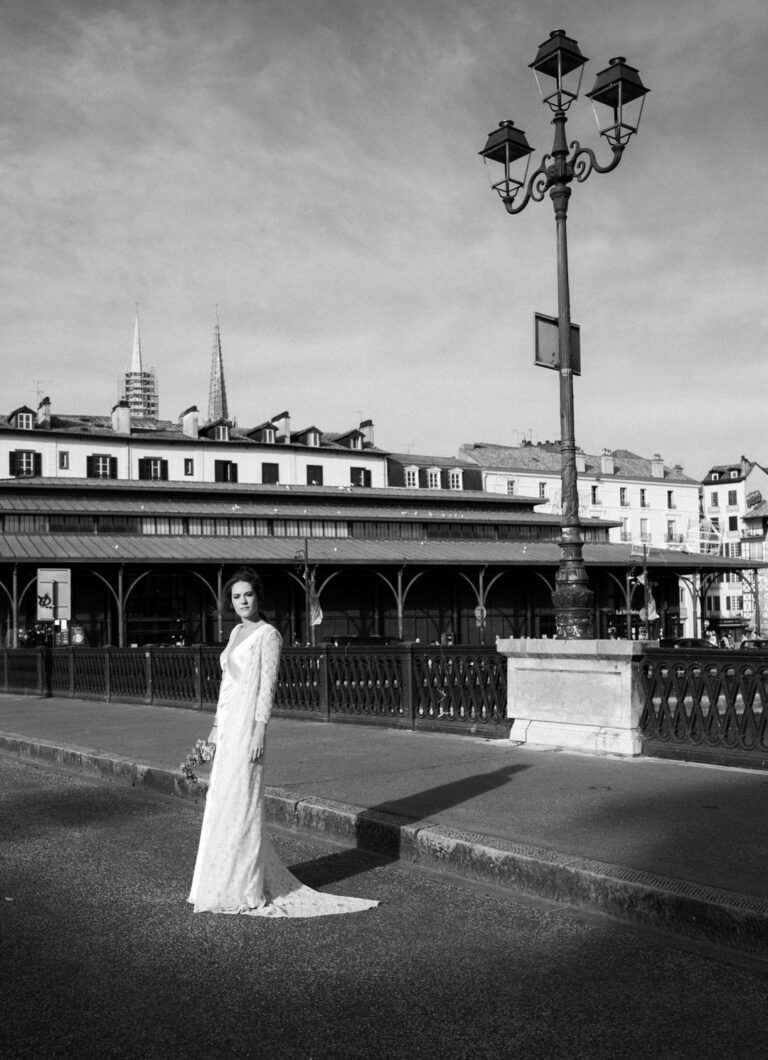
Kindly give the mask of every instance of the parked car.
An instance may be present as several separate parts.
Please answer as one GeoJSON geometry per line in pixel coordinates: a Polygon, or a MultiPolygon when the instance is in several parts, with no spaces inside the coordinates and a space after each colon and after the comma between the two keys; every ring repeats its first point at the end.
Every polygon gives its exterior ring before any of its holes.
{"type": "Polygon", "coordinates": [[[750,640],[743,640],[740,645],[740,649],[753,650],[768,650],[768,639],[764,638],[757,638],[750,640]]]}
{"type": "Polygon", "coordinates": [[[712,643],[706,638],[681,638],[676,641],[674,645],[675,649],[700,650],[716,650],[718,646],[712,643]]]}

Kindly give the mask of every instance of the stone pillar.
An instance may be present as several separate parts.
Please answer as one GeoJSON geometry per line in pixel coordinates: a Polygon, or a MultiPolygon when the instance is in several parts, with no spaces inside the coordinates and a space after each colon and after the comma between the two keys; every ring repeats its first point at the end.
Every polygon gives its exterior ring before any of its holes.
{"type": "Polygon", "coordinates": [[[544,747],[585,752],[638,755],[641,749],[640,720],[644,701],[640,681],[640,660],[649,642],[583,639],[559,640],[497,639],[497,650],[508,657],[508,691],[507,716],[513,720],[510,741],[544,747]]]}

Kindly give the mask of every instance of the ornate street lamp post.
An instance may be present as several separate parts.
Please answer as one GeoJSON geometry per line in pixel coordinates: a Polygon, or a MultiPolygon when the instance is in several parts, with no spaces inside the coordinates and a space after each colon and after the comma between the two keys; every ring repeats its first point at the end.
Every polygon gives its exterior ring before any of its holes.
{"type": "Polygon", "coordinates": [[[599,73],[590,94],[601,135],[607,139],[614,156],[607,165],[599,164],[593,151],[575,141],[568,145],[565,132],[568,110],[578,97],[585,62],[577,42],[557,29],[540,48],[532,65],[544,103],[552,110],[555,129],[552,151],[543,156],[539,168],[528,178],[528,167],[533,150],[522,131],[506,120],[489,136],[481,156],[504,166],[503,178],[492,184],[510,214],[520,213],[531,201],[540,202],[548,190],[554,206],[557,233],[559,393],[560,397],[562,510],[561,555],[553,598],[558,638],[591,638],[593,594],[588,587],[578,507],[570,309],[566,219],[572,181],[584,182],[593,171],[606,174],[617,167],[630,138],[638,129],[646,89],[637,72],[623,57],[611,59],[608,67],[599,73]],[[596,103],[608,107],[608,120],[601,122],[596,103]],[[517,163],[525,164],[522,176],[516,176],[517,163]]]}

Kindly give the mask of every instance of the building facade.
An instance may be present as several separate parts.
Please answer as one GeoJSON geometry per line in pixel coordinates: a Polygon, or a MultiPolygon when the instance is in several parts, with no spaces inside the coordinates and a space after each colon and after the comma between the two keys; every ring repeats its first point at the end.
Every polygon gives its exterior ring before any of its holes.
{"type": "MultiPolygon", "coordinates": [[[[698,551],[700,525],[699,482],[683,474],[681,466],[667,467],[658,454],[649,459],[625,450],[604,450],[599,457],[576,451],[580,517],[605,519],[614,524],[610,533],[610,541],[666,548],[698,551]]],[[[538,498],[540,511],[560,514],[562,510],[561,495],[561,460],[559,443],[546,442],[513,447],[484,443],[465,444],[460,447],[459,457],[476,463],[482,472],[483,488],[492,493],[518,494],[538,498]]]]}
{"type": "Polygon", "coordinates": [[[119,402],[108,416],[55,415],[49,398],[43,398],[36,412],[25,405],[0,418],[0,475],[15,478],[78,480],[105,479],[121,481],[153,480],[191,483],[236,482],[288,486],[324,485],[339,488],[387,486],[387,456],[369,442],[371,428],[354,428],[342,433],[327,433],[315,426],[292,432],[288,413],[248,429],[237,429],[227,421],[201,422],[196,405],[184,411],[175,422],[134,417],[128,402],[119,402]]]}
{"type": "MultiPolygon", "coordinates": [[[[765,513],[768,509],[768,473],[762,466],[742,455],[739,461],[732,464],[717,465],[709,469],[701,484],[703,515],[715,546],[724,556],[761,562],[765,559],[766,522],[765,513]]],[[[768,582],[765,571],[758,568],[727,572],[712,578],[705,587],[705,609],[708,623],[715,629],[737,641],[747,632],[765,633],[768,598],[768,582]]]]}

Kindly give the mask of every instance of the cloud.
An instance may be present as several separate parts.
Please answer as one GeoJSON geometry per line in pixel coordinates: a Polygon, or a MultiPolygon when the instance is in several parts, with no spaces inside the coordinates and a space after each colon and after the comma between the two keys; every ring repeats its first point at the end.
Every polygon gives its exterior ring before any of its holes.
{"type": "MultiPolygon", "coordinates": [[[[134,300],[140,301],[145,358],[158,369],[162,412],[169,417],[192,403],[205,408],[215,303],[219,306],[228,383],[240,421],[258,422],[280,405],[329,429],[348,424],[363,404],[384,445],[448,454],[472,436],[505,443],[517,429],[552,438],[558,431],[556,378],[532,367],[532,313],[556,311],[555,231],[548,200],[511,219],[491,193],[478,151],[497,120],[512,116],[542,153],[552,131],[527,65],[550,29],[562,24],[562,5],[485,0],[375,3],[362,0],[87,2],[6,3],[0,12],[4,234],[2,342],[14,352],[5,388],[14,405],[34,398],[35,379],[49,379],[55,407],[82,406],[86,376],[89,412],[106,411],[130,356],[134,300]]],[[[584,0],[569,7],[567,26],[591,58],[587,80],[617,52],[636,62],[651,89],[641,132],[615,173],[575,186],[569,214],[572,309],[584,332],[584,374],[577,387],[577,435],[584,447],[672,451],[685,462],[730,459],[733,435],[713,416],[701,441],[702,415],[716,391],[723,408],[740,417],[743,447],[759,455],[759,392],[749,378],[761,378],[762,308],[766,253],[753,181],[764,160],[760,77],[768,21],[763,6],[749,1],[630,5],[584,0]]],[[[595,146],[595,124],[586,102],[568,120],[574,136],[595,146]]]]}

